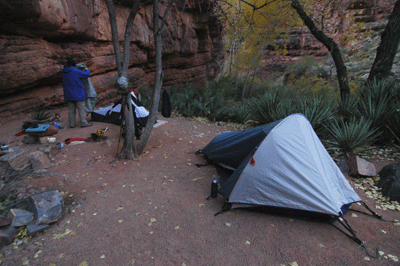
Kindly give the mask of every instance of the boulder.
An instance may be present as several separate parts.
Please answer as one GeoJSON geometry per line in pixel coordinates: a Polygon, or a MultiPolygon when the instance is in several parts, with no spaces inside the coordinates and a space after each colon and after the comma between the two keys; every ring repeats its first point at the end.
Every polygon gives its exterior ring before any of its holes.
{"type": "Polygon", "coordinates": [[[379,173],[380,180],[376,186],[380,187],[383,195],[390,198],[391,201],[396,201],[400,202],[400,163],[394,163],[384,167],[379,173]]]}
{"type": "Polygon", "coordinates": [[[52,167],[52,165],[50,159],[41,151],[36,151],[30,154],[30,160],[32,167],[34,173],[42,173],[48,171],[46,170],[52,167]]]}
{"type": "Polygon", "coordinates": [[[378,175],[375,167],[374,164],[371,163],[357,156],[352,156],[348,158],[349,169],[351,174],[355,176],[363,176],[370,177],[378,175]]]}
{"type": "Polygon", "coordinates": [[[11,219],[12,219],[12,223],[11,226],[14,227],[18,227],[27,225],[33,222],[33,213],[25,210],[17,209],[11,209],[7,216],[11,219]]]}
{"type": "Polygon", "coordinates": [[[51,190],[53,191],[48,191],[37,194],[29,197],[29,202],[28,206],[29,210],[34,213],[35,223],[36,225],[49,224],[54,222],[58,220],[62,217],[63,199],[61,193],[57,190],[51,190]]]}
{"type": "Polygon", "coordinates": [[[11,226],[0,230],[0,244],[4,246],[4,245],[8,245],[12,243],[14,239],[18,232],[18,229],[14,227],[11,226]]]}
{"type": "Polygon", "coordinates": [[[9,167],[14,170],[19,171],[21,171],[25,169],[30,166],[30,161],[28,152],[24,149],[17,147],[15,147],[12,152],[0,157],[0,166],[1,164],[3,169],[9,167]]]}

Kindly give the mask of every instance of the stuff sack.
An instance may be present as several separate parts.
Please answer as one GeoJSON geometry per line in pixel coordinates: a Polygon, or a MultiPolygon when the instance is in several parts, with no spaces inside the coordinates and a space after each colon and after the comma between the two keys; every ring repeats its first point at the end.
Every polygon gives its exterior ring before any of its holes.
{"type": "Polygon", "coordinates": [[[168,118],[171,116],[171,104],[170,97],[166,89],[165,88],[162,94],[162,116],[168,118]]]}

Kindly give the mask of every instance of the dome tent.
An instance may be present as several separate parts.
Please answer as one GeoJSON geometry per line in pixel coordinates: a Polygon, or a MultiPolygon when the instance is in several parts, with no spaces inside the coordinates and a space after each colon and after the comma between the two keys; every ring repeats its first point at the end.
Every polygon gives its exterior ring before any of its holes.
{"type": "MultiPolygon", "coordinates": [[[[201,151],[209,162],[231,171],[227,178],[220,178],[220,187],[219,192],[226,200],[227,209],[240,208],[268,207],[266,209],[280,210],[284,213],[296,213],[317,214],[327,218],[331,221],[338,220],[351,233],[350,237],[358,243],[363,243],[355,236],[355,232],[347,223],[343,223],[343,215],[353,203],[362,202],[346,179],[317,136],[307,118],[301,114],[292,114],[284,119],[250,129],[234,132],[223,132],[217,136],[205,147],[201,151]]],[[[365,207],[375,215],[379,216],[362,203],[365,207]]]]}

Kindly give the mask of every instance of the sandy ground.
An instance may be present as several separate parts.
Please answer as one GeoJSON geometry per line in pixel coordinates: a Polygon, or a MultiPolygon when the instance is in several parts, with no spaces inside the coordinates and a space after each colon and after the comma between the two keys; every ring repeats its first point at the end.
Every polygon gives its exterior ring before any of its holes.
{"type": "MultiPolygon", "coordinates": [[[[136,160],[115,160],[118,144],[119,126],[94,122],[93,127],[60,130],[56,136],[58,142],[73,137],[88,138],[96,129],[109,128],[106,134],[109,140],[100,142],[89,142],[59,149],[52,159],[53,166],[45,176],[38,178],[27,178],[23,180],[26,185],[46,189],[57,189],[66,193],[65,208],[62,219],[52,225],[43,233],[22,244],[16,249],[11,245],[0,249],[2,265],[97,265],[187,265],[332,265],[399,265],[395,258],[400,258],[400,226],[395,226],[392,220],[400,220],[400,212],[376,209],[374,200],[368,198],[363,190],[355,189],[356,193],[374,210],[383,215],[386,221],[381,221],[371,215],[350,211],[345,216],[370,252],[374,254],[377,246],[383,255],[378,259],[369,258],[361,247],[329,224],[276,214],[241,210],[233,210],[214,216],[222,207],[224,200],[221,195],[216,199],[205,200],[210,193],[211,180],[216,171],[213,165],[197,168],[195,163],[205,163],[204,157],[193,154],[205,146],[219,133],[233,128],[178,117],[164,118],[160,116],[158,120],[166,122],[154,129],[143,156],[136,160]]],[[[8,139],[21,130],[22,121],[27,120],[27,115],[1,121],[0,139],[8,139]]],[[[67,124],[66,109],[61,109],[62,123],[67,124]]],[[[9,146],[21,144],[22,136],[9,146]]],[[[354,203],[353,209],[365,210],[354,203]]],[[[390,162],[380,162],[377,168],[381,167],[390,162]]],[[[350,183],[354,185],[353,180],[349,178],[350,183]]]]}

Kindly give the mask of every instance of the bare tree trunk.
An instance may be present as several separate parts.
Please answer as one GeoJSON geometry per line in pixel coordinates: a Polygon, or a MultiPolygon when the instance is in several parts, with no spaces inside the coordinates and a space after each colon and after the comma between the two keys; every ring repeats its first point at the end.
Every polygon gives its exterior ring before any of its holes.
{"type": "Polygon", "coordinates": [[[304,9],[300,4],[299,0],[293,0],[291,5],[296,11],[304,23],[317,40],[321,42],[330,52],[335,64],[337,71],[337,76],[339,84],[341,98],[343,102],[345,100],[350,96],[350,91],[348,81],[347,69],[345,65],[339,48],[332,38],[330,38],[324,34],[324,32],[318,29],[313,21],[307,14],[304,9]]]}
{"type": "Polygon", "coordinates": [[[381,42],[377,50],[377,54],[375,58],[374,62],[369,74],[368,81],[381,80],[389,77],[400,40],[400,0],[397,0],[391,15],[390,14],[389,20],[382,34],[381,38],[381,42]]]}
{"type": "MultiPolygon", "coordinates": [[[[126,93],[128,94],[123,95],[122,100],[123,104],[121,103],[122,105],[125,109],[124,113],[125,127],[125,137],[122,149],[118,157],[118,158],[123,159],[132,159],[136,157],[137,156],[136,149],[134,142],[135,137],[134,134],[135,127],[134,122],[133,111],[131,102],[131,97],[130,93],[126,93]]],[[[121,109],[122,111],[122,106],[121,109]]]]}
{"type": "MultiPolygon", "coordinates": [[[[246,75],[245,83],[244,84],[241,99],[242,101],[245,97],[245,94],[247,89],[247,85],[250,75],[251,77],[251,72],[253,69],[257,69],[258,65],[256,63],[259,58],[263,56],[263,52],[264,52],[267,45],[265,43],[261,48],[258,53],[253,59],[252,65],[250,67],[246,75]]],[[[253,72],[254,74],[254,71],[253,72]]],[[[253,76],[254,78],[254,75],[253,76]]]]}
{"type": "Polygon", "coordinates": [[[112,38],[117,67],[118,73],[119,74],[121,73],[122,67],[122,60],[121,56],[119,38],[118,33],[118,29],[116,19],[116,15],[115,6],[113,0],[105,0],[107,6],[110,22],[112,38]]]}
{"type": "Polygon", "coordinates": [[[163,19],[160,26],[159,17],[159,0],[154,0],[153,5],[153,31],[155,50],[155,78],[152,99],[152,103],[150,108],[150,112],[146,126],[140,141],[137,145],[137,151],[139,155],[143,150],[149,138],[154,125],[157,118],[159,101],[161,92],[163,76],[162,67],[162,30],[165,24],[166,18],[172,5],[175,0],[171,0],[168,4],[167,8],[163,16],[163,19]]]}
{"type": "Polygon", "coordinates": [[[120,109],[124,112],[125,128],[125,135],[123,147],[118,157],[124,159],[131,159],[137,156],[134,142],[135,138],[134,134],[135,128],[132,106],[130,102],[131,98],[129,90],[128,81],[129,54],[129,50],[131,39],[132,28],[135,17],[139,9],[141,2],[140,0],[135,1],[127,20],[125,30],[123,50],[123,58],[121,54],[118,30],[116,19],[116,15],[115,6],[113,0],[106,0],[106,4],[108,9],[110,21],[113,44],[115,54],[118,73],[118,79],[116,83],[117,92],[122,95],[122,101],[121,105],[124,106],[125,110],[120,109]],[[123,87],[118,81],[123,77],[122,81],[126,81],[123,87]]]}

